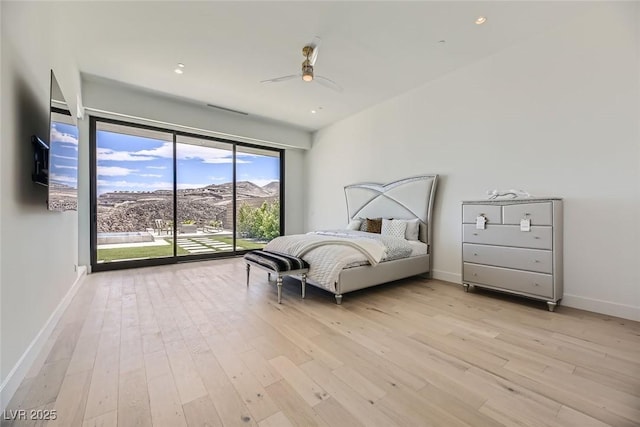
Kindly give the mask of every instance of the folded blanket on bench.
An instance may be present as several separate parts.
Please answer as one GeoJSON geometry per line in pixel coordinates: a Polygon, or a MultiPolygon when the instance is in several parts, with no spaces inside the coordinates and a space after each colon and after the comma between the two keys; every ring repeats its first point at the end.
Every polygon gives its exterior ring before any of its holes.
{"type": "Polygon", "coordinates": [[[284,272],[307,269],[309,268],[309,264],[300,258],[278,252],[258,250],[250,252],[244,255],[244,259],[260,265],[277,273],[284,272]]]}

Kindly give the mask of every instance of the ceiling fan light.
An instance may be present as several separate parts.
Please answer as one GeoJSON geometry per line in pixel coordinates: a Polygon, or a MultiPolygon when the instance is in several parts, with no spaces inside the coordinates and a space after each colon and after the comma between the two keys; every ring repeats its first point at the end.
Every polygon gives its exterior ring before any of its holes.
{"type": "Polygon", "coordinates": [[[312,81],[314,77],[313,70],[313,66],[307,65],[303,65],[302,70],[302,79],[306,82],[310,82],[312,81]]]}

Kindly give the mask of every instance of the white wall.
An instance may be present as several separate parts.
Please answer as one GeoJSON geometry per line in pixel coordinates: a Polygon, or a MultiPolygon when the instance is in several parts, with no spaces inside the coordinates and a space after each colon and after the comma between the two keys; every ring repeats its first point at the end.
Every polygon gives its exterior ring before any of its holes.
{"type": "Polygon", "coordinates": [[[447,75],[420,88],[373,107],[315,133],[312,149],[306,155],[307,178],[306,229],[344,226],[346,219],[342,186],[359,181],[384,182],[422,173],[441,174],[434,214],[434,277],[460,283],[461,279],[461,200],[486,197],[485,190],[519,188],[537,195],[559,196],[565,198],[565,295],[563,304],[640,320],[638,221],[640,217],[639,117],[638,4],[634,3],[595,4],[591,12],[561,27],[447,75]]]}
{"type": "Polygon", "coordinates": [[[87,114],[79,124],[79,251],[80,264],[89,266],[90,254],[89,236],[90,231],[89,216],[89,119],[92,115],[113,118],[126,121],[199,134],[215,136],[285,149],[285,232],[289,234],[303,232],[303,193],[304,186],[303,167],[303,150],[311,146],[311,136],[308,131],[285,124],[256,117],[218,111],[192,102],[104,79],[91,76],[82,79],[83,104],[87,109],[87,114]]]}
{"type": "Polygon", "coordinates": [[[39,344],[36,339],[69,292],[77,277],[75,270],[77,262],[77,214],[73,212],[60,213],[46,211],[47,189],[31,182],[32,162],[31,134],[48,135],[48,124],[50,69],[54,69],[60,85],[73,109],[80,80],[78,72],[66,55],[66,50],[56,44],[55,12],[49,5],[24,2],[1,2],[1,113],[0,185],[2,203],[0,207],[0,294],[1,298],[0,393],[0,407],[4,408],[8,397],[20,382],[39,344]],[[26,351],[33,343],[34,352],[26,351]]]}
{"type": "Polygon", "coordinates": [[[170,123],[218,133],[216,136],[256,143],[292,148],[309,149],[311,144],[310,133],[306,130],[265,118],[222,111],[191,101],[93,76],[84,76],[82,83],[83,93],[83,103],[85,107],[130,116],[170,123]]]}

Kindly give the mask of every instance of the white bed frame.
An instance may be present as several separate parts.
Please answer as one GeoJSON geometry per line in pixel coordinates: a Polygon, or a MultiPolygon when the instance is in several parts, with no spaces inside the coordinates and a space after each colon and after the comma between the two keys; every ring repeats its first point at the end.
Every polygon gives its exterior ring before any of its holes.
{"type": "Polygon", "coordinates": [[[360,218],[379,218],[412,219],[420,219],[419,240],[429,245],[427,255],[418,256],[380,263],[376,266],[367,265],[344,269],[340,274],[335,285],[335,297],[337,304],[341,304],[343,294],[357,290],[420,274],[431,274],[432,238],[432,213],[437,180],[437,175],[424,175],[402,179],[386,184],[364,183],[345,186],[345,193],[349,220],[360,218]]]}

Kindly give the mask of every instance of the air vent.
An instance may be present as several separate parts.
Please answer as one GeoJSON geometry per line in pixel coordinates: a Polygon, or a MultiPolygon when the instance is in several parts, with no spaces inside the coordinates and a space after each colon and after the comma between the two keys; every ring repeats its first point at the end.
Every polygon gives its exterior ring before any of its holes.
{"type": "Polygon", "coordinates": [[[221,110],[228,112],[244,115],[248,115],[248,113],[220,106],[219,106],[212,104],[207,104],[207,106],[213,108],[221,110]]]}

